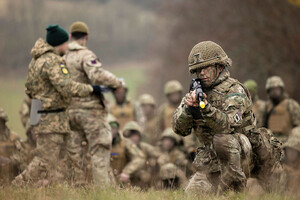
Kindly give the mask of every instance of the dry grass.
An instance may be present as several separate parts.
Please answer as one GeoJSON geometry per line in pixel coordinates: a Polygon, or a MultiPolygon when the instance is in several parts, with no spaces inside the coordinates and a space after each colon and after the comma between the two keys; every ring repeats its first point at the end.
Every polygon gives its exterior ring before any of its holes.
{"type": "Polygon", "coordinates": [[[73,200],[87,199],[89,200],[100,199],[111,200],[115,199],[122,200],[178,200],[187,199],[185,200],[199,199],[210,199],[212,200],[219,199],[223,200],[228,199],[252,199],[250,200],[258,199],[269,200],[296,199],[295,197],[284,195],[271,194],[267,194],[260,196],[250,195],[246,193],[236,193],[230,192],[224,195],[220,196],[212,195],[190,196],[185,196],[183,190],[168,191],[170,190],[158,191],[151,190],[149,191],[141,191],[137,188],[123,189],[108,188],[104,189],[99,189],[95,187],[83,188],[74,188],[67,185],[60,184],[62,185],[55,185],[44,188],[35,188],[31,187],[21,188],[17,188],[12,186],[8,186],[1,188],[0,193],[0,199],[13,200],[36,200],[50,200],[54,199],[73,200]]]}

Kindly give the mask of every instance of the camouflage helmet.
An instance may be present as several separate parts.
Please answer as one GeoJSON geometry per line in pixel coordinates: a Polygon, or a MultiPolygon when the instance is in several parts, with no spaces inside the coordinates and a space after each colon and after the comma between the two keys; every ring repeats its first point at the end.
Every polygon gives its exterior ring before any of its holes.
{"type": "Polygon", "coordinates": [[[256,96],[258,88],[257,84],[254,80],[250,79],[246,81],[245,80],[244,84],[251,94],[255,94],[256,96]]]}
{"type": "Polygon", "coordinates": [[[165,129],[161,136],[161,140],[162,140],[167,137],[170,138],[174,139],[178,145],[182,139],[182,138],[173,131],[172,128],[168,128],[166,129],[165,129]]]}
{"type": "Polygon", "coordinates": [[[282,77],[277,76],[273,76],[269,78],[268,78],[266,82],[266,87],[265,85],[266,90],[268,90],[272,88],[279,87],[284,88],[284,83],[282,79],[280,78],[282,77]]]}
{"type": "Polygon", "coordinates": [[[228,67],[232,65],[232,63],[231,59],[230,59],[222,48],[222,47],[215,43],[211,41],[204,41],[199,43],[193,47],[188,58],[188,62],[189,68],[190,73],[194,73],[197,69],[199,69],[212,65],[219,64],[228,67]]]}
{"type": "Polygon", "coordinates": [[[139,124],[135,121],[131,121],[127,123],[126,123],[123,129],[123,135],[124,137],[128,137],[130,136],[129,133],[130,130],[137,131],[141,136],[142,130],[139,124]]]}
{"type": "Polygon", "coordinates": [[[176,80],[170,80],[172,81],[168,81],[165,85],[164,90],[165,95],[168,95],[172,93],[178,92],[182,92],[183,90],[183,88],[180,82],[176,80]]]}
{"type": "Polygon", "coordinates": [[[162,180],[173,179],[179,176],[177,175],[178,171],[178,168],[172,163],[168,163],[161,166],[160,171],[160,177],[162,180]]]}
{"type": "Polygon", "coordinates": [[[149,94],[144,94],[139,97],[139,102],[141,105],[145,104],[149,104],[155,106],[156,104],[155,99],[149,94]]]}
{"type": "Polygon", "coordinates": [[[116,123],[119,127],[119,123],[115,117],[115,116],[109,113],[107,117],[107,120],[109,124],[114,123],[116,123]]]}
{"type": "Polygon", "coordinates": [[[300,152],[300,127],[296,127],[292,129],[291,134],[288,139],[283,145],[283,149],[284,148],[288,147],[296,150],[300,152]]]}
{"type": "Polygon", "coordinates": [[[3,119],[6,123],[8,121],[8,117],[3,108],[0,108],[0,119],[3,119]]]}
{"type": "Polygon", "coordinates": [[[89,30],[87,24],[83,22],[79,21],[77,21],[73,23],[70,27],[70,32],[72,33],[77,32],[89,34],[89,30]]]}

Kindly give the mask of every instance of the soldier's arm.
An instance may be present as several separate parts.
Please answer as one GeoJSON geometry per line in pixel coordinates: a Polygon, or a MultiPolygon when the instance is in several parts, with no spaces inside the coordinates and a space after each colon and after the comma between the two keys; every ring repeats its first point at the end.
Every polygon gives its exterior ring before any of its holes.
{"type": "Polygon", "coordinates": [[[234,127],[240,126],[244,120],[243,119],[243,114],[247,111],[248,113],[252,104],[245,91],[240,85],[234,85],[226,96],[224,105],[224,111],[218,109],[212,106],[209,102],[206,106],[202,111],[203,117],[206,121],[205,124],[216,132],[223,133],[231,133],[234,127]]]}
{"type": "Polygon", "coordinates": [[[102,68],[102,65],[98,58],[91,52],[84,56],[83,59],[83,68],[88,77],[92,84],[97,85],[102,85],[107,86],[113,88],[117,88],[122,86],[122,81],[121,83],[120,79],[110,72],[102,68]]]}
{"type": "Polygon", "coordinates": [[[295,101],[296,100],[290,99],[288,105],[288,110],[290,114],[292,122],[292,125],[295,126],[300,126],[300,108],[299,104],[295,101]]]}
{"type": "Polygon", "coordinates": [[[160,155],[160,151],[158,149],[151,145],[147,143],[143,143],[145,142],[141,143],[142,147],[142,148],[146,153],[146,154],[150,156],[148,157],[154,158],[158,158],[160,155]]]}
{"type": "Polygon", "coordinates": [[[93,89],[91,85],[89,85],[73,81],[70,77],[68,70],[64,64],[60,64],[57,62],[47,62],[45,67],[46,73],[51,83],[54,87],[62,96],[66,97],[73,96],[77,96],[82,97],[87,96],[93,92],[93,89]]]}
{"type": "Polygon", "coordinates": [[[125,140],[126,149],[126,153],[130,160],[127,164],[122,171],[122,173],[124,173],[130,175],[136,172],[144,167],[146,162],[145,157],[145,156],[141,150],[134,144],[130,141],[129,140],[125,140]]]}
{"type": "Polygon", "coordinates": [[[178,108],[176,110],[173,115],[173,119],[172,123],[173,131],[177,134],[182,136],[186,136],[191,134],[194,122],[192,115],[189,113],[185,104],[186,97],[184,97],[178,108]]]}

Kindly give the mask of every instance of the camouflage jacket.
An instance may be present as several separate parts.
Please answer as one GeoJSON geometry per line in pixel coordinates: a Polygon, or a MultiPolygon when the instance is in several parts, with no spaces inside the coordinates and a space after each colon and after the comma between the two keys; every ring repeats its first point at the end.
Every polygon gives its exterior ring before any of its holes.
{"type": "Polygon", "coordinates": [[[146,162],[144,153],[134,144],[128,139],[117,136],[117,138],[114,138],[111,153],[111,166],[113,170],[115,176],[119,175],[121,173],[125,173],[129,175],[130,175],[136,172],[144,167],[146,162]]]}
{"type": "Polygon", "coordinates": [[[255,128],[256,122],[252,110],[252,104],[249,92],[241,83],[230,77],[229,70],[225,69],[219,76],[213,86],[204,90],[207,96],[208,103],[205,108],[201,110],[202,118],[197,120],[194,120],[185,103],[187,96],[183,98],[182,102],[173,115],[173,129],[178,135],[185,136],[191,134],[193,128],[200,142],[209,145],[211,144],[212,136],[216,134],[245,133],[255,128]]]}
{"type": "MultiPolygon", "coordinates": [[[[94,90],[90,85],[74,82],[71,78],[67,68],[62,58],[56,50],[42,39],[40,37],[36,42],[31,51],[32,59],[29,65],[29,70],[26,85],[26,94],[32,99],[37,99],[41,100],[43,110],[54,110],[67,108],[72,96],[87,96],[94,90]]],[[[70,131],[70,129],[66,112],[61,112],[55,113],[42,114],[40,121],[38,125],[33,126],[33,131],[40,133],[66,133],[70,131]]]]}
{"type": "Polygon", "coordinates": [[[29,122],[28,124],[30,117],[31,103],[31,99],[26,95],[24,98],[19,112],[21,121],[25,129],[26,127],[26,130],[29,126],[29,122]]]}
{"type": "Polygon", "coordinates": [[[167,152],[161,151],[160,155],[157,161],[160,167],[164,165],[169,163],[173,163],[175,165],[179,168],[183,170],[185,170],[188,162],[184,153],[177,148],[175,147],[169,152],[167,152]]]}
{"type": "MultiPolygon", "coordinates": [[[[113,74],[103,69],[101,63],[95,54],[86,47],[81,45],[78,42],[74,41],[69,44],[69,50],[64,57],[67,66],[70,72],[72,79],[77,82],[95,85],[100,85],[107,86],[113,88],[117,88],[122,86],[121,81],[113,74]]],[[[102,106],[99,102],[99,98],[93,95],[90,95],[84,98],[80,98],[76,97],[72,98],[72,102],[70,108],[102,108],[102,106]]]]}

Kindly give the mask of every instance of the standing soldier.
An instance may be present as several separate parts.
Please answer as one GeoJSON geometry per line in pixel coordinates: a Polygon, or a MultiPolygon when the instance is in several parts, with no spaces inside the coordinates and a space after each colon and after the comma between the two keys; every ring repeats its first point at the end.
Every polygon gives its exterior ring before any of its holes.
{"type": "MultiPolygon", "coordinates": [[[[212,184],[212,191],[224,191],[228,189],[241,190],[246,186],[246,173],[251,171],[250,163],[252,159],[251,148],[251,144],[260,161],[264,158],[270,158],[268,152],[260,142],[263,136],[258,132],[252,133],[255,129],[255,119],[252,110],[252,104],[250,95],[247,88],[235,79],[231,78],[228,69],[232,63],[222,48],[216,43],[209,41],[205,41],[199,43],[193,47],[188,58],[189,68],[190,73],[195,73],[198,79],[200,79],[203,90],[202,106],[198,106],[200,102],[195,90],[191,91],[185,96],[173,116],[173,130],[178,134],[184,136],[191,134],[193,128],[203,146],[198,148],[196,157],[194,163],[197,168],[197,172],[191,179],[186,189],[187,192],[206,192],[210,191],[209,185],[212,184]],[[243,161],[242,158],[250,161],[246,165],[242,165],[243,161]],[[248,138],[243,135],[247,135],[252,143],[250,144],[248,138]]],[[[269,140],[264,140],[264,142],[269,144],[269,140]]]]}
{"type": "Polygon", "coordinates": [[[155,145],[156,137],[155,139],[156,121],[156,103],[154,98],[149,94],[144,94],[140,96],[139,101],[140,104],[146,119],[145,125],[145,129],[142,136],[142,140],[153,145],[155,145]]]}
{"type": "Polygon", "coordinates": [[[145,119],[144,114],[141,108],[138,104],[137,102],[134,102],[127,99],[128,90],[127,86],[124,87],[114,92],[115,103],[110,107],[110,111],[117,119],[120,124],[120,128],[123,129],[125,124],[130,121],[137,121],[142,128],[144,129],[145,123],[145,119]]]}
{"type": "MultiPolygon", "coordinates": [[[[90,95],[84,98],[73,97],[68,112],[70,119],[71,132],[68,143],[68,148],[72,162],[75,184],[80,185],[85,183],[84,162],[83,148],[82,144],[87,143],[88,147],[88,151],[91,156],[92,170],[92,175],[94,184],[102,186],[110,184],[109,174],[108,176],[110,154],[112,138],[111,131],[106,119],[107,117],[107,109],[104,103],[104,97],[102,94],[100,98],[94,95],[90,95]]],[[[72,24],[70,28],[72,42],[69,44],[68,49],[69,50],[65,56],[65,60],[70,72],[72,80],[81,83],[107,86],[114,89],[122,87],[122,82],[113,74],[103,69],[101,62],[93,52],[89,50],[86,46],[88,40],[89,32],[88,26],[85,23],[77,21],[72,24]]]]}
{"type": "Polygon", "coordinates": [[[278,137],[282,142],[286,141],[290,133],[291,129],[297,126],[300,126],[300,107],[298,103],[294,100],[290,98],[288,98],[285,92],[284,87],[284,83],[279,76],[274,76],[267,79],[266,86],[266,90],[268,94],[269,98],[265,111],[264,115],[266,116],[264,122],[264,126],[272,131],[276,137],[278,137]]]}
{"type": "Polygon", "coordinates": [[[112,129],[113,140],[112,140],[111,163],[111,167],[113,171],[114,176],[119,184],[125,183],[129,183],[131,178],[132,178],[133,174],[137,172],[144,167],[145,163],[145,156],[141,150],[130,140],[121,136],[119,132],[119,128],[120,126],[117,120],[113,115],[109,114],[108,117],[108,121],[112,129]]]}
{"type": "Polygon", "coordinates": [[[167,100],[168,101],[159,107],[157,118],[157,131],[156,129],[157,134],[155,138],[159,139],[163,131],[167,128],[173,127],[172,126],[172,117],[174,112],[180,103],[181,99],[183,95],[183,88],[180,82],[176,80],[171,80],[166,83],[164,88],[164,92],[166,96],[167,100]]]}
{"type": "Polygon", "coordinates": [[[37,141],[36,154],[32,161],[24,171],[13,180],[13,185],[22,185],[28,182],[37,182],[40,184],[47,184],[55,178],[56,170],[56,163],[59,157],[61,148],[64,142],[64,138],[70,131],[68,116],[65,110],[70,102],[71,96],[87,96],[92,93],[100,95],[100,87],[83,84],[72,81],[68,70],[61,56],[67,51],[68,33],[58,25],[49,25],[47,28],[47,42],[41,38],[37,40],[31,51],[32,59],[29,65],[29,71],[26,84],[26,94],[32,99],[31,116],[30,122],[34,134],[38,134],[37,141]]]}
{"type": "Polygon", "coordinates": [[[253,80],[248,80],[243,84],[246,86],[250,93],[252,102],[253,104],[252,108],[253,112],[255,115],[257,123],[257,127],[259,128],[264,126],[264,124],[263,124],[265,116],[264,117],[264,112],[266,108],[266,102],[260,99],[259,100],[258,94],[258,90],[257,83],[253,80]]]}

